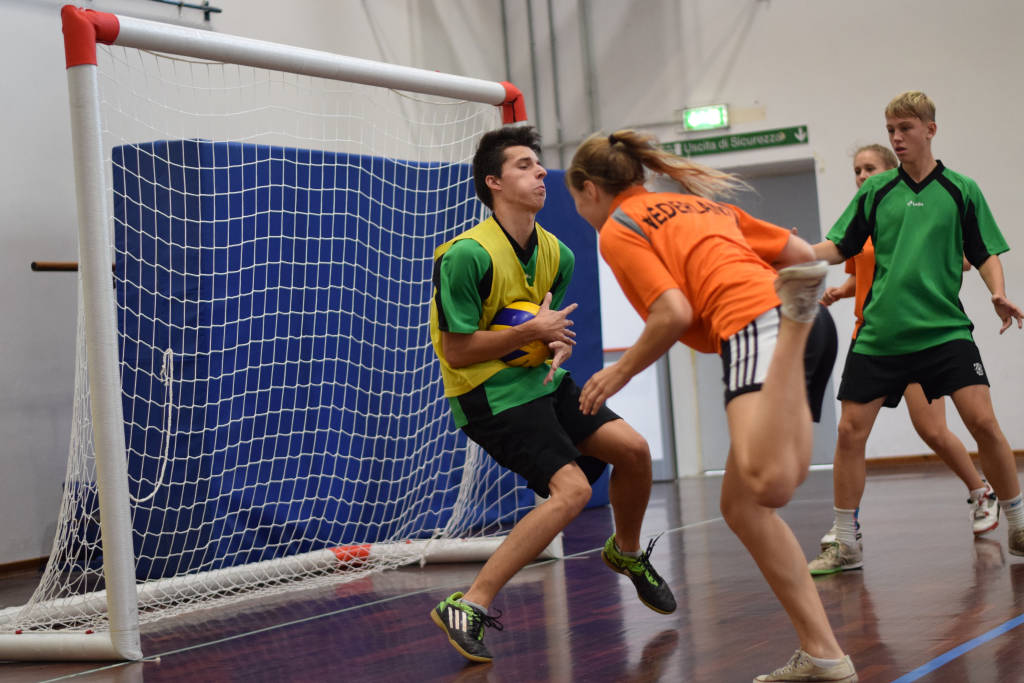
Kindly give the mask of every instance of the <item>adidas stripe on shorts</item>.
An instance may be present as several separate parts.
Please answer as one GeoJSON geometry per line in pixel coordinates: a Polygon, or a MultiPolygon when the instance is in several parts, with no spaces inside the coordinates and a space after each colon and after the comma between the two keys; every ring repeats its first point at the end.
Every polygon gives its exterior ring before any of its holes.
{"type": "MultiPolygon", "coordinates": [[[[762,314],[734,335],[722,342],[721,353],[726,404],[736,396],[761,389],[777,343],[780,320],[779,308],[774,308],[762,314]]],[[[809,336],[804,356],[806,386],[809,406],[815,423],[820,419],[825,389],[829,380],[837,353],[838,343],[835,326],[830,314],[824,306],[819,305],[818,313],[809,336]]]]}

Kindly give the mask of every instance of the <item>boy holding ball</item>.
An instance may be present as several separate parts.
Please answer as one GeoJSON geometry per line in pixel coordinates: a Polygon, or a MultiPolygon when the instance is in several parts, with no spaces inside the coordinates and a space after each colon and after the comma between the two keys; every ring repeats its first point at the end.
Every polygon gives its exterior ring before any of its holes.
{"type": "Polygon", "coordinates": [[[581,512],[591,496],[591,487],[609,463],[613,466],[609,492],[616,527],[602,554],[606,564],[632,580],[643,603],[659,613],[671,613],[677,607],[670,588],[650,564],[651,545],[641,553],[640,531],[651,488],[651,456],[645,439],[607,406],[591,416],[579,410],[580,389],[561,366],[571,355],[574,335],[569,317],[576,303],[559,310],[573,272],[574,256],[565,245],[534,222],[546,199],[538,133],[533,127],[509,126],[483,135],[473,159],[476,194],[493,212],[493,216],[436,249],[431,312],[431,336],[456,424],[500,464],[524,477],[532,490],[547,499],[522,518],[483,567],[467,591],[452,594],[431,611],[431,617],[458,652],[471,661],[488,662],[493,658],[483,641],[485,627],[501,628],[499,621],[487,613],[498,591],[522,568],[531,561],[581,512]],[[512,367],[499,359],[534,339],[545,342],[553,354],[550,365],[512,367]],[[499,330],[487,329],[496,314],[514,301],[540,303],[538,314],[522,324],[499,330]]]}

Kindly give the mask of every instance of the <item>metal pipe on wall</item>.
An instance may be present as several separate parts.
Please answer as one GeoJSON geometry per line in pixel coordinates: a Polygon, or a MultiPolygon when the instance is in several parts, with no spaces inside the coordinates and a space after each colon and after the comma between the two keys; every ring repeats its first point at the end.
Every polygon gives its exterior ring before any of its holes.
{"type": "Polygon", "coordinates": [[[547,12],[552,78],[552,91],[555,122],[555,140],[557,147],[559,168],[565,168],[562,118],[560,104],[560,83],[558,71],[557,51],[555,37],[555,29],[553,13],[553,0],[547,0],[547,12]]]}
{"type": "Polygon", "coordinates": [[[536,61],[536,45],[534,28],[533,23],[533,5],[532,0],[526,0],[529,45],[530,67],[533,94],[532,111],[536,112],[532,119],[535,127],[543,134],[543,130],[541,124],[541,112],[536,61]]]}
{"type": "Polygon", "coordinates": [[[597,131],[600,127],[600,123],[597,105],[597,87],[594,72],[594,65],[590,26],[589,0],[578,0],[581,43],[583,54],[583,62],[585,93],[589,122],[589,132],[597,131]]]}
{"type": "Polygon", "coordinates": [[[510,45],[508,30],[507,11],[506,0],[500,0],[501,16],[502,34],[504,54],[505,64],[505,81],[512,82],[511,68],[510,45]]]}

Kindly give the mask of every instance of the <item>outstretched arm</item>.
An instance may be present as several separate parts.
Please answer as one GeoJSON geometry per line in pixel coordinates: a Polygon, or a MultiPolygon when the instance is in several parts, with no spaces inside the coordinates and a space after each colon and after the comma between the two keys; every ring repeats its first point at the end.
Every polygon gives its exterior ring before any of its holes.
{"type": "Polygon", "coordinates": [[[992,295],[991,300],[997,314],[1002,321],[1002,325],[1000,329],[1000,335],[1011,326],[1014,319],[1016,319],[1019,330],[1024,322],[1024,311],[1007,299],[1005,292],[1004,272],[1000,261],[997,255],[991,255],[978,269],[982,278],[992,295]]]}
{"type": "Polygon", "coordinates": [[[617,362],[597,372],[585,384],[580,395],[580,409],[585,414],[595,414],[607,399],[619,391],[630,379],[660,358],[686,332],[692,321],[694,311],[680,289],[669,289],[664,292],[651,304],[644,329],[637,340],[617,362]]]}

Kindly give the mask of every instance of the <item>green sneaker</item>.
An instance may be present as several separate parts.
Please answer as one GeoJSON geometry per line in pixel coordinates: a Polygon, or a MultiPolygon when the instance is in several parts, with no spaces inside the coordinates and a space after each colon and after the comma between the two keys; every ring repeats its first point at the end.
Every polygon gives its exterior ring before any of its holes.
{"type": "Polygon", "coordinates": [[[432,620],[444,631],[453,647],[466,658],[475,662],[490,662],[494,658],[483,643],[484,627],[488,626],[500,631],[504,629],[499,620],[501,612],[494,616],[490,616],[459,600],[463,596],[463,592],[456,592],[441,602],[430,614],[432,620]]]}
{"type": "Polygon", "coordinates": [[[660,535],[650,541],[646,551],[636,558],[622,554],[615,542],[614,535],[607,540],[602,552],[602,559],[612,569],[627,576],[633,583],[641,602],[654,611],[664,614],[673,613],[676,608],[676,602],[670,588],[651,565],[650,556],[654,546],[660,535]]]}

